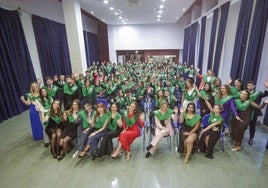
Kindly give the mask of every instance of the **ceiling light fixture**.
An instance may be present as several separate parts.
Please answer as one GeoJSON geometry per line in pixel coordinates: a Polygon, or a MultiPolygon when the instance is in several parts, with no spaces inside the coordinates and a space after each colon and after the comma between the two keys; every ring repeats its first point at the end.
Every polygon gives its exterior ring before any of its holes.
{"type": "Polygon", "coordinates": [[[104,4],[108,4],[108,0],[104,0],[104,2],[103,0],[104,4]]]}
{"type": "Polygon", "coordinates": [[[141,6],[142,5],[141,0],[127,0],[128,4],[128,6],[141,6]]]}
{"type": "Polygon", "coordinates": [[[114,10],[114,7],[110,7],[110,10],[114,10]]]}
{"type": "Polygon", "coordinates": [[[164,7],[164,5],[160,5],[160,9],[163,9],[164,7]]]}

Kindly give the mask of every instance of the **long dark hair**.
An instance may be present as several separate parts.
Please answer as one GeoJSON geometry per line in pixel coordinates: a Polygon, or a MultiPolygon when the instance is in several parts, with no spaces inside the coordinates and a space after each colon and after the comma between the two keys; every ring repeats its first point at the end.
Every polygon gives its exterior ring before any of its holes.
{"type": "Polygon", "coordinates": [[[50,108],[50,116],[53,117],[57,117],[55,116],[62,117],[63,113],[61,109],[61,104],[60,100],[57,100],[57,99],[53,101],[50,108]],[[53,106],[55,102],[58,102],[59,103],[59,107],[57,111],[57,113],[54,109],[53,106]]]}

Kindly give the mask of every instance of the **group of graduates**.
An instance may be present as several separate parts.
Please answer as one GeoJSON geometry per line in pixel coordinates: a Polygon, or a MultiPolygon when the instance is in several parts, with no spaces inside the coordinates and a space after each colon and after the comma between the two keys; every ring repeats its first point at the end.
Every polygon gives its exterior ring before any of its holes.
{"type": "Polygon", "coordinates": [[[36,135],[34,128],[41,122],[46,147],[50,146],[52,156],[61,161],[75,146],[76,148],[73,158],[82,158],[90,153],[93,160],[104,155],[108,155],[114,158],[120,155],[124,149],[128,161],[131,157],[131,151],[130,146],[136,138],[140,136],[142,127],[147,126],[154,129],[154,137],[146,149],[146,159],[154,154],[159,142],[166,136],[171,136],[174,132],[174,126],[179,126],[179,143],[178,152],[185,156],[184,162],[188,163],[191,155],[197,149],[203,152],[207,158],[212,159],[214,147],[219,140],[223,123],[228,124],[231,139],[235,141],[232,150],[237,151],[241,150],[241,144],[245,130],[250,124],[250,138],[248,142],[252,146],[255,132],[256,121],[260,111],[254,110],[263,108],[268,102],[267,98],[260,106],[261,99],[268,95],[268,81],[265,82],[265,92],[255,91],[255,82],[248,82],[244,90],[242,80],[237,79],[233,82],[231,78],[227,80],[227,84],[222,84],[220,78],[215,76],[212,70],[207,70],[206,74],[199,74],[200,70],[192,65],[170,62],[127,62],[123,64],[113,64],[104,62],[101,64],[95,63],[86,70],[85,75],[81,74],[63,75],[44,78],[44,85],[41,86],[43,81],[39,79],[31,84],[29,93],[21,97],[23,103],[30,106],[30,117],[34,139],[36,135]],[[208,126],[201,129],[201,119],[209,113],[208,126]],[[118,137],[118,146],[114,148],[112,139],[118,137]],[[199,82],[198,87],[194,82],[199,82]],[[197,114],[197,108],[201,110],[197,114]]]}

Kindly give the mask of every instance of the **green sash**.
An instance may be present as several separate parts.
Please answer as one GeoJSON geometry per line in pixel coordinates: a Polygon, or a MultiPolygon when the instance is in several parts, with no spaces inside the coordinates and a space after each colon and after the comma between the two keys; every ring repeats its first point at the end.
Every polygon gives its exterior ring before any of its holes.
{"type": "Polygon", "coordinates": [[[117,112],[113,120],[112,118],[112,114],[109,110],[108,114],[109,120],[108,125],[108,129],[113,131],[117,129],[118,124],[117,121],[123,116],[121,114],[117,112]]]}
{"type": "Polygon", "coordinates": [[[63,89],[65,94],[71,95],[75,93],[77,91],[78,87],[75,83],[73,86],[69,87],[69,85],[68,84],[64,84],[63,89]]]}
{"type": "Polygon", "coordinates": [[[99,129],[103,127],[105,122],[108,118],[108,116],[106,113],[101,116],[97,117],[95,122],[94,125],[95,128],[99,129]]]}
{"type": "Polygon", "coordinates": [[[196,89],[192,89],[194,90],[190,93],[187,91],[185,91],[185,99],[188,101],[193,101],[197,95],[197,93],[196,89]]]}
{"type": "Polygon", "coordinates": [[[127,126],[127,127],[131,127],[135,124],[136,120],[135,115],[131,116],[133,117],[131,118],[128,117],[128,113],[126,110],[125,115],[125,122],[127,126]]]}
{"type": "Polygon", "coordinates": [[[222,115],[217,115],[216,117],[214,113],[210,113],[209,120],[208,119],[209,124],[211,124],[219,121],[223,122],[224,121],[222,117],[220,116],[222,115]]]}
{"type": "Polygon", "coordinates": [[[250,100],[253,101],[254,101],[259,97],[260,93],[261,92],[256,91],[252,93],[250,93],[250,100]]]}
{"type": "Polygon", "coordinates": [[[196,114],[190,119],[187,119],[186,112],[183,113],[183,114],[185,125],[189,126],[190,127],[194,127],[196,124],[201,118],[202,117],[196,114]]]}
{"type": "Polygon", "coordinates": [[[231,97],[233,96],[229,95],[225,97],[224,97],[220,99],[219,100],[216,96],[215,101],[215,103],[218,104],[222,105],[231,99],[233,98],[231,97]]]}
{"type": "Polygon", "coordinates": [[[173,113],[173,110],[170,109],[169,108],[165,114],[162,114],[160,110],[156,110],[153,112],[156,117],[161,121],[169,119],[173,113]]]}
{"type": "Polygon", "coordinates": [[[251,103],[251,101],[250,100],[242,101],[240,99],[236,99],[235,101],[236,109],[242,111],[244,111],[248,108],[251,103]]]}

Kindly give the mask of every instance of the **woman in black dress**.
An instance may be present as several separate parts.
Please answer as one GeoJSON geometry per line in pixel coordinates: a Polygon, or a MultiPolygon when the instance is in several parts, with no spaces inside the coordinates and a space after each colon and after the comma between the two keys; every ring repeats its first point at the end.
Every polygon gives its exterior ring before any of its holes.
{"type": "Polygon", "coordinates": [[[63,113],[63,120],[61,124],[63,126],[63,130],[60,141],[60,146],[63,148],[58,159],[58,160],[62,160],[67,152],[71,151],[74,146],[72,142],[77,136],[77,128],[81,123],[81,118],[79,118],[79,112],[81,109],[80,101],[76,99],[72,102],[72,105],[69,111],[63,113]]]}
{"type": "Polygon", "coordinates": [[[60,121],[61,123],[62,112],[60,106],[60,102],[59,100],[55,100],[52,104],[50,110],[46,115],[44,111],[41,111],[41,116],[42,122],[44,122],[45,127],[45,131],[48,136],[50,140],[51,149],[51,153],[53,157],[53,158],[57,158],[58,153],[59,149],[59,139],[61,135],[61,130],[59,127],[60,121]]]}

